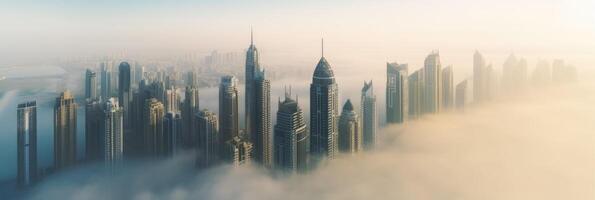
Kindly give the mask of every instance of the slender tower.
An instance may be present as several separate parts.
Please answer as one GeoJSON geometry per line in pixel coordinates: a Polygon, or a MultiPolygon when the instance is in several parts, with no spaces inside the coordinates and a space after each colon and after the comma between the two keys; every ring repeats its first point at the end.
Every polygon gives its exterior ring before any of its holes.
{"type": "MultiPolygon", "coordinates": [[[[361,101],[362,130],[363,140],[363,148],[368,150],[373,148],[376,142],[377,115],[376,112],[376,97],[373,91],[373,85],[371,79],[368,83],[364,82],[364,87],[362,88],[361,101]]],[[[407,116],[407,112],[405,110],[404,116],[407,116]]],[[[408,89],[405,87],[405,92],[408,89]]]]}
{"type": "Polygon", "coordinates": [[[391,124],[394,123],[403,123],[407,120],[408,106],[408,83],[407,79],[408,75],[408,64],[387,63],[387,76],[386,99],[386,113],[387,123],[391,124]]]}
{"type": "Polygon", "coordinates": [[[182,131],[182,119],[180,114],[176,113],[169,112],[165,114],[164,123],[164,138],[163,136],[162,141],[165,147],[164,150],[164,155],[167,157],[171,157],[175,155],[180,148],[180,145],[182,141],[181,135],[182,131]]]}
{"type": "Polygon", "coordinates": [[[122,62],[119,66],[118,92],[119,107],[123,110],[124,124],[124,128],[128,129],[130,118],[129,119],[130,111],[130,102],[132,99],[131,94],[132,96],[131,89],[131,71],[130,66],[128,62],[122,62]]]}
{"type": "Polygon", "coordinates": [[[108,99],[112,96],[111,91],[112,86],[111,83],[111,74],[112,74],[111,70],[111,65],[108,64],[108,62],[102,62],[100,63],[101,75],[101,99],[104,100],[108,99]]]}
{"type": "Polygon", "coordinates": [[[145,112],[144,121],[144,132],[143,134],[145,154],[150,157],[156,157],[162,154],[164,148],[162,139],[164,134],[163,125],[165,110],[164,105],[155,98],[151,98],[146,100],[144,114],[145,112]]]}
{"type": "Polygon", "coordinates": [[[120,108],[117,101],[115,98],[111,98],[105,103],[104,118],[104,151],[104,159],[106,167],[110,168],[114,168],[120,165],[123,158],[124,139],[123,138],[124,134],[123,125],[123,111],[121,107],[120,108]]]}
{"type": "Polygon", "coordinates": [[[353,106],[349,98],[344,105],[340,118],[339,123],[339,150],[344,153],[355,153],[361,151],[362,147],[362,134],[360,128],[359,118],[357,114],[354,110],[353,106]]]}
{"type": "Polygon", "coordinates": [[[474,55],[473,56],[473,101],[476,102],[480,102],[486,100],[488,91],[489,88],[487,87],[488,81],[486,63],[485,59],[482,54],[478,51],[475,51],[474,55]]]}
{"type": "Polygon", "coordinates": [[[219,140],[219,136],[218,132],[219,130],[217,117],[214,113],[207,110],[203,110],[196,114],[198,137],[197,150],[197,158],[196,162],[198,168],[207,168],[213,166],[218,160],[219,140]]]}
{"type": "Polygon", "coordinates": [[[54,106],[54,168],[57,170],[71,166],[76,163],[76,149],[77,111],[77,105],[74,98],[68,90],[60,94],[60,97],[56,98],[56,102],[54,106]]]}
{"type": "Polygon", "coordinates": [[[98,97],[97,94],[97,87],[96,72],[93,71],[89,69],[86,70],[85,79],[85,99],[95,99],[98,97]]]}
{"type": "Polygon", "coordinates": [[[256,74],[261,71],[259,63],[259,55],[258,51],[253,42],[253,34],[251,29],[251,42],[246,54],[245,75],[245,130],[251,135],[250,131],[254,130],[251,126],[253,125],[252,118],[252,114],[255,108],[253,106],[256,104],[253,102],[255,98],[253,97],[255,92],[253,87],[255,87],[253,83],[255,79],[256,74]]]}
{"type": "Polygon", "coordinates": [[[101,105],[102,103],[98,100],[87,99],[85,107],[85,161],[92,161],[103,160],[103,150],[104,137],[102,131],[104,127],[103,119],[104,115],[104,111],[101,105]]]}
{"type": "Polygon", "coordinates": [[[221,78],[221,82],[219,90],[219,122],[221,141],[226,142],[237,136],[239,132],[238,121],[238,100],[237,79],[233,76],[224,76],[221,78]]]}
{"type": "Polygon", "coordinates": [[[23,103],[18,105],[17,110],[17,162],[17,185],[19,188],[23,188],[33,185],[37,180],[37,125],[36,102],[34,101],[23,103]]]}
{"type": "Polygon", "coordinates": [[[441,89],[442,94],[441,101],[443,110],[447,110],[451,109],[454,105],[454,92],[453,71],[452,66],[448,66],[442,70],[442,76],[441,74],[442,84],[442,91],[441,89]]]}
{"type": "Polygon", "coordinates": [[[338,115],[338,88],[332,70],[323,53],[314,71],[312,82],[310,88],[310,151],[315,161],[324,158],[333,159],[336,153],[338,143],[337,139],[338,135],[337,119],[338,115]]]}
{"type": "Polygon", "coordinates": [[[309,136],[304,117],[301,109],[298,104],[297,100],[291,100],[290,93],[286,93],[284,102],[279,100],[277,116],[277,123],[274,129],[274,159],[276,168],[289,172],[306,172],[308,168],[309,144],[309,136]]]}
{"type": "Polygon", "coordinates": [[[199,92],[198,87],[193,85],[189,85],[191,86],[186,86],[185,91],[185,98],[183,104],[183,108],[181,113],[183,122],[183,132],[182,137],[184,141],[182,145],[187,148],[194,148],[196,145],[196,133],[195,114],[199,112],[199,92]]]}
{"type": "Polygon", "coordinates": [[[423,109],[424,113],[436,113],[440,112],[441,108],[441,97],[442,93],[441,91],[442,87],[441,76],[441,68],[440,57],[438,51],[434,51],[426,57],[424,64],[425,98],[423,109]]]}
{"type": "Polygon", "coordinates": [[[252,85],[253,93],[251,97],[254,100],[250,101],[253,103],[251,113],[251,124],[249,132],[252,142],[254,145],[254,153],[253,157],[255,161],[263,165],[268,168],[272,166],[272,137],[271,130],[270,107],[270,81],[265,76],[265,70],[256,73],[252,85]]]}

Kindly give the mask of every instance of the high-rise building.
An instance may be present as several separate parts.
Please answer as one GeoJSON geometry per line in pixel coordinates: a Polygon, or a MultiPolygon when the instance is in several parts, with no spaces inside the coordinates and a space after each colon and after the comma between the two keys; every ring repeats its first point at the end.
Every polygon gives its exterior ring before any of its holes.
{"type": "Polygon", "coordinates": [[[233,76],[223,76],[221,79],[221,83],[219,89],[219,116],[220,138],[222,142],[226,142],[230,140],[239,134],[239,126],[238,122],[239,118],[238,107],[238,95],[237,84],[238,80],[233,76]]]}
{"type": "Polygon", "coordinates": [[[427,56],[424,62],[424,66],[425,96],[425,100],[423,105],[423,109],[424,113],[436,113],[440,112],[441,108],[441,97],[442,93],[441,91],[442,87],[441,74],[441,66],[439,53],[437,51],[433,51],[432,53],[427,56]]]}
{"type": "MultiPolygon", "coordinates": [[[[370,79],[369,83],[364,82],[364,85],[362,89],[361,100],[361,117],[363,141],[363,148],[368,150],[373,148],[375,146],[376,140],[377,117],[376,114],[376,97],[373,91],[373,85],[370,79]]],[[[405,118],[408,115],[407,110],[407,106],[405,106],[402,114],[405,118]]],[[[408,87],[404,86],[406,87],[401,88],[402,91],[408,91],[408,87]]],[[[403,100],[408,101],[405,97],[403,100]]],[[[404,77],[406,81],[407,76],[404,77]]]]}
{"type": "Polygon", "coordinates": [[[408,112],[408,80],[408,64],[387,63],[387,76],[386,99],[386,113],[387,123],[402,123],[407,120],[408,112]]]}
{"type": "Polygon", "coordinates": [[[467,94],[467,80],[464,80],[459,83],[458,83],[456,87],[455,104],[456,108],[460,110],[464,109],[466,102],[467,94]]]}
{"type": "Polygon", "coordinates": [[[313,78],[310,87],[310,151],[315,163],[319,159],[325,158],[329,159],[333,159],[338,150],[338,125],[338,87],[335,81],[334,75],[330,65],[322,55],[313,74],[313,78]]]}
{"type": "Polygon", "coordinates": [[[119,106],[123,111],[124,123],[124,128],[129,130],[129,124],[130,116],[129,118],[130,110],[130,103],[132,99],[131,86],[131,71],[130,66],[128,62],[122,62],[119,66],[118,92],[118,96],[119,106]]]}
{"type": "Polygon", "coordinates": [[[481,102],[487,99],[488,95],[487,94],[489,89],[488,84],[488,78],[489,80],[486,64],[485,58],[483,56],[479,51],[475,51],[473,58],[473,102],[481,102]]]}
{"type": "Polygon", "coordinates": [[[266,79],[264,70],[263,70],[255,74],[252,84],[252,96],[253,100],[251,102],[253,103],[251,113],[251,123],[249,133],[251,136],[251,141],[254,146],[253,156],[254,160],[268,168],[272,166],[272,141],[270,109],[270,81],[266,79]]]}
{"type": "Polygon", "coordinates": [[[56,98],[56,102],[54,106],[54,168],[57,170],[71,166],[76,163],[76,143],[77,117],[77,105],[74,98],[68,90],[60,94],[60,97],[56,98]]]}
{"type": "Polygon", "coordinates": [[[133,73],[134,80],[133,85],[134,85],[138,88],[139,83],[144,79],[144,73],[145,69],[144,66],[140,65],[139,63],[135,62],[134,69],[134,75],[133,73]]]}
{"type": "Polygon", "coordinates": [[[363,138],[359,121],[359,117],[355,111],[353,106],[349,98],[344,105],[339,121],[339,151],[346,153],[354,153],[358,152],[362,150],[362,146],[363,138]]]}
{"type": "MultiPolygon", "coordinates": [[[[253,127],[253,121],[252,117],[255,109],[254,106],[256,105],[254,96],[255,92],[253,86],[254,88],[254,82],[256,74],[260,73],[259,55],[258,51],[253,42],[253,36],[251,31],[251,42],[246,54],[245,75],[245,129],[249,135],[252,135],[251,131],[253,130],[252,125],[253,127]]],[[[256,148],[254,154],[258,154],[258,150],[256,148]]],[[[255,147],[258,144],[254,143],[255,147]]],[[[253,156],[258,157],[258,155],[253,156]]]]}
{"type": "Polygon", "coordinates": [[[532,77],[532,81],[534,86],[537,87],[542,87],[548,85],[551,81],[552,74],[551,71],[549,62],[548,62],[544,60],[540,60],[537,64],[536,67],[533,72],[532,77]]]}
{"type": "Polygon", "coordinates": [[[102,62],[100,63],[101,75],[101,96],[102,100],[108,99],[112,96],[111,91],[112,86],[111,83],[111,75],[112,71],[111,66],[106,62],[102,62]]]}
{"type": "Polygon", "coordinates": [[[37,115],[36,102],[34,101],[23,103],[18,105],[17,110],[17,187],[22,188],[30,186],[36,182],[38,177],[37,160],[37,115]]]}
{"type": "Polygon", "coordinates": [[[182,145],[187,148],[195,148],[197,139],[196,137],[197,131],[195,130],[196,126],[195,114],[199,113],[199,89],[195,86],[186,86],[185,93],[185,98],[183,104],[183,108],[181,113],[183,122],[183,132],[182,137],[184,142],[182,145]]]}
{"type": "Polygon", "coordinates": [[[114,98],[111,98],[105,102],[104,118],[104,135],[104,159],[106,167],[113,168],[118,167],[121,163],[123,159],[124,140],[123,109],[118,105],[118,101],[114,98]]]}
{"type": "Polygon", "coordinates": [[[164,124],[164,138],[161,139],[165,146],[164,153],[165,157],[170,157],[176,154],[181,147],[182,140],[181,136],[182,130],[182,120],[181,115],[177,113],[172,113],[170,112],[165,115],[164,124]]]}
{"type": "Polygon", "coordinates": [[[226,162],[230,163],[235,166],[238,166],[250,163],[251,161],[252,152],[253,148],[253,144],[246,139],[240,136],[236,136],[231,139],[225,142],[223,148],[223,158],[226,162]]]}
{"type": "Polygon", "coordinates": [[[97,91],[97,87],[96,72],[93,71],[89,69],[87,69],[85,75],[85,99],[94,99],[98,98],[97,91]]]}
{"type": "Polygon", "coordinates": [[[412,119],[416,119],[420,117],[423,113],[424,100],[426,93],[423,91],[427,88],[425,87],[424,74],[424,68],[418,70],[411,74],[408,78],[408,84],[409,90],[408,95],[409,99],[408,118],[412,119]]]}
{"type": "Polygon", "coordinates": [[[144,126],[143,139],[144,143],[145,155],[152,157],[156,157],[162,155],[165,149],[163,143],[162,139],[164,135],[164,128],[163,124],[165,112],[164,105],[155,98],[151,98],[146,100],[145,104],[144,117],[144,126]]]}
{"type": "Polygon", "coordinates": [[[442,70],[442,76],[441,74],[442,84],[441,94],[442,106],[443,110],[450,110],[454,105],[454,94],[453,71],[452,66],[448,66],[442,70]]]}
{"type": "Polygon", "coordinates": [[[100,101],[96,99],[87,99],[85,107],[85,160],[90,161],[94,161],[103,160],[104,135],[102,131],[104,128],[103,118],[104,116],[104,110],[102,105],[100,101]]]}
{"type": "Polygon", "coordinates": [[[175,86],[171,85],[165,92],[166,98],[165,97],[165,102],[166,112],[168,112],[179,113],[179,109],[180,99],[178,94],[177,89],[175,86]]]}
{"type": "Polygon", "coordinates": [[[553,61],[552,68],[552,81],[556,83],[560,83],[569,82],[577,80],[577,72],[575,67],[565,64],[564,60],[558,59],[557,59],[553,61]]]}
{"type": "Polygon", "coordinates": [[[214,165],[218,162],[219,139],[219,133],[218,121],[217,117],[214,113],[209,111],[205,109],[196,114],[196,122],[198,135],[197,148],[197,158],[196,163],[199,168],[205,168],[210,167],[214,165]]]}
{"type": "Polygon", "coordinates": [[[289,172],[305,172],[308,170],[309,158],[309,135],[304,117],[301,109],[298,104],[298,101],[290,98],[290,93],[286,93],[284,101],[279,101],[277,115],[277,123],[274,129],[274,164],[276,168],[289,172]]]}
{"type": "Polygon", "coordinates": [[[521,90],[526,87],[527,77],[527,64],[526,60],[522,58],[518,58],[512,53],[507,59],[503,65],[502,72],[502,85],[503,91],[508,92],[515,92],[521,90]]]}

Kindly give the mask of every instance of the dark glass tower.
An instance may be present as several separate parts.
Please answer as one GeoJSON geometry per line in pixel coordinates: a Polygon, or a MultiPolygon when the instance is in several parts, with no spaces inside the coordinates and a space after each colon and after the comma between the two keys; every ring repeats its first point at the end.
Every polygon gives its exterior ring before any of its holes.
{"type": "Polygon", "coordinates": [[[76,143],[77,117],[77,105],[73,96],[69,91],[65,91],[56,100],[54,107],[54,168],[57,170],[71,166],[76,163],[76,143]]]}
{"type": "Polygon", "coordinates": [[[97,91],[97,81],[96,72],[93,71],[89,69],[86,70],[85,79],[85,99],[94,99],[98,98],[97,91]]]}
{"type": "Polygon", "coordinates": [[[337,119],[338,115],[338,87],[335,81],[334,75],[332,70],[326,59],[322,56],[319,61],[313,74],[313,79],[310,88],[310,151],[314,159],[326,158],[333,159],[337,151],[338,139],[337,141],[338,133],[337,119]]]}
{"type": "Polygon", "coordinates": [[[291,99],[289,94],[286,94],[284,101],[278,103],[277,122],[274,129],[274,154],[275,168],[290,172],[306,172],[308,168],[309,156],[309,136],[304,117],[301,109],[296,100],[291,99]]]}
{"type": "MultiPolygon", "coordinates": [[[[362,127],[363,143],[363,148],[367,150],[373,148],[376,142],[377,115],[376,110],[376,97],[373,90],[373,85],[371,80],[369,83],[364,82],[364,85],[361,92],[361,115],[362,119],[361,123],[362,127]]],[[[404,112],[404,115],[407,116],[407,112],[404,112]]],[[[405,92],[408,89],[405,87],[405,92]]]]}
{"type": "Polygon", "coordinates": [[[185,91],[185,98],[183,102],[183,107],[181,112],[182,116],[183,124],[183,132],[182,137],[184,141],[183,146],[187,148],[194,148],[196,145],[196,140],[197,142],[196,136],[197,130],[196,132],[195,116],[199,111],[199,91],[196,86],[190,85],[191,86],[186,86],[185,91]]]}
{"type": "Polygon", "coordinates": [[[119,66],[118,93],[118,97],[119,105],[122,109],[124,114],[124,128],[127,129],[129,128],[130,102],[132,100],[131,85],[131,72],[130,65],[126,62],[122,62],[119,66]]]}
{"type": "Polygon", "coordinates": [[[22,188],[30,186],[37,181],[37,123],[36,102],[34,101],[23,103],[18,105],[17,110],[17,162],[17,187],[22,188]]]}
{"type": "Polygon", "coordinates": [[[219,138],[219,130],[217,116],[213,113],[207,110],[203,110],[196,114],[196,121],[198,134],[197,147],[197,158],[196,163],[198,168],[205,168],[210,167],[214,165],[218,162],[219,138]]]}
{"type": "Polygon", "coordinates": [[[236,87],[237,85],[237,79],[233,76],[225,76],[221,78],[221,82],[219,90],[219,122],[221,141],[226,142],[232,139],[233,137],[238,136],[239,131],[238,122],[238,92],[236,87]]]}
{"type": "Polygon", "coordinates": [[[408,105],[409,101],[408,96],[408,64],[387,63],[387,76],[386,99],[386,111],[387,123],[402,123],[407,120],[408,112],[408,105]]]}
{"type": "Polygon", "coordinates": [[[92,161],[103,160],[103,156],[104,150],[103,151],[104,143],[104,138],[102,130],[104,130],[104,126],[103,119],[104,116],[103,109],[99,100],[93,100],[90,99],[86,100],[85,113],[85,160],[92,161]]]}
{"type": "Polygon", "coordinates": [[[165,145],[165,149],[164,154],[166,157],[170,157],[176,154],[179,149],[180,149],[180,145],[182,141],[181,135],[182,131],[182,120],[181,115],[177,113],[172,113],[170,112],[165,115],[164,124],[164,138],[162,138],[163,142],[165,145]]]}
{"type": "Polygon", "coordinates": [[[251,121],[252,125],[250,127],[249,133],[251,136],[252,143],[254,144],[254,152],[253,157],[255,161],[267,167],[272,167],[272,137],[271,130],[270,107],[270,81],[265,78],[265,71],[261,71],[256,74],[252,83],[253,95],[252,106],[253,110],[250,111],[251,121]]]}
{"type": "MultiPolygon", "coordinates": [[[[245,75],[245,130],[248,131],[248,134],[252,135],[251,131],[253,130],[252,125],[253,127],[253,115],[255,103],[255,96],[254,98],[255,93],[254,84],[255,76],[261,71],[259,63],[259,55],[258,51],[253,42],[253,36],[251,31],[251,42],[246,54],[245,75]]],[[[255,153],[257,153],[257,149],[255,153]]]]}

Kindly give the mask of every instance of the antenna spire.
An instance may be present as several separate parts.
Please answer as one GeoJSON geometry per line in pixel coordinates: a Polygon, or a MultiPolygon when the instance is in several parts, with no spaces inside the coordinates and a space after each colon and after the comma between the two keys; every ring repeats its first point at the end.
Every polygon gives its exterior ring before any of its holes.
{"type": "Polygon", "coordinates": [[[251,26],[251,45],[253,45],[253,29],[251,26]]]}
{"type": "Polygon", "coordinates": [[[324,38],[322,38],[321,41],[321,52],[323,58],[324,56],[324,38]]]}

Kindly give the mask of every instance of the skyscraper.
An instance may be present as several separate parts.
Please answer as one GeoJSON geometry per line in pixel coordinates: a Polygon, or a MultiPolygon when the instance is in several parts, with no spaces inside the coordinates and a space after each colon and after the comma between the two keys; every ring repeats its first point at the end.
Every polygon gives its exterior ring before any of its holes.
{"type": "Polygon", "coordinates": [[[131,85],[131,72],[130,65],[126,62],[122,62],[119,66],[118,92],[119,96],[118,95],[119,107],[123,110],[124,124],[124,128],[128,129],[129,124],[130,117],[129,119],[130,109],[130,101],[132,100],[131,85]]]}
{"type": "Polygon", "coordinates": [[[507,59],[503,65],[502,72],[502,86],[504,92],[516,92],[525,88],[526,84],[527,74],[527,61],[523,58],[518,58],[512,53],[507,59]]]}
{"type": "Polygon", "coordinates": [[[232,139],[233,137],[238,136],[239,131],[238,116],[239,118],[238,107],[238,95],[237,84],[238,80],[233,76],[223,76],[221,79],[221,83],[219,89],[219,116],[220,138],[222,142],[226,142],[232,139]]]}
{"type": "Polygon", "coordinates": [[[454,105],[454,92],[453,73],[452,66],[448,66],[442,70],[442,76],[441,74],[442,84],[441,94],[442,106],[443,110],[447,110],[451,109],[454,105]]]}
{"type": "Polygon", "coordinates": [[[146,100],[145,104],[144,119],[144,128],[143,139],[144,143],[145,155],[152,157],[160,156],[164,149],[163,143],[162,139],[164,134],[163,128],[163,124],[165,112],[164,105],[155,98],[151,98],[146,100]]]}
{"type": "Polygon", "coordinates": [[[60,94],[60,97],[56,98],[56,102],[54,106],[54,168],[57,170],[71,166],[76,163],[76,143],[77,117],[77,105],[71,93],[68,90],[60,94]]]}
{"type": "Polygon", "coordinates": [[[536,66],[536,67],[533,72],[532,77],[532,81],[534,86],[537,87],[542,87],[547,85],[552,81],[551,77],[552,75],[549,62],[542,60],[540,60],[536,66]]]}
{"type": "Polygon", "coordinates": [[[102,100],[105,100],[111,97],[112,96],[111,91],[112,86],[111,83],[111,70],[112,72],[111,66],[106,62],[102,62],[100,63],[101,75],[101,94],[102,100]]]}
{"type": "Polygon", "coordinates": [[[488,85],[488,81],[489,77],[488,76],[485,58],[483,56],[479,51],[475,51],[473,58],[473,102],[480,102],[486,100],[488,91],[489,90],[488,85]]]}
{"type": "Polygon", "coordinates": [[[310,151],[313,158],[317,160],[323,158],[333,159],[336,153],[338,143],[337,139],[338,135],[337,119],[338,115],[338,87],[335,81],[334,75],[330,65],[324,57],[323,54],[314,70],[312,82],[310,86],[310,151]]]}
{"type": "Polygon", "coordinates": [[[104,142],[104,134],[102,131],[105,125],[103,121],[104,117],[104,110],[102,105],[100,101],[96,99],[87,99],[85,107],[85,160],[92,161],[103,160],[104,156],[103,152],[104,142]]]}
{"type": "Polygon", "coordinates": [[[349,98],[344,105],[340,118],[339,123],[339,151],[346,153],[354,153],[358,152],[362,150],[362,145],[363,139],[361,131],[361,127],[359,121],[359,117],[355,111],[352,104],[349,98]]]}
{"type": "Polygon", "coordinates": [[[227,141],[222,145],[224,145],[223,150],[223,158],[226,162],[230,163],[235,166],[238,166],[250,163],[251,161],[252,152],[253,148],[253,144],[244,138],[239,136],[236,136],[231,139],[227,141]]]}
{"type": "Polygon", "coordinates": [[[408,112],[408,85],[407,81],[408,73],[408,64],[387,63],[387,76],[386,99],[386,107],[387,123],[402,123],[407,120],[408,112]]]}
{"type": "Polygon", "coordinates": [[[309,161],[309,144],[310,146],[309,136],[304,117],[301,109],[296,100],[291,99],[290,93],[286,93],[284,101],[279,101],[277,115],[277,123],[274,129],[274,163],[276,168],[289,172],[307,172],[309,161]]]}
{"type": "Polygon", "coordinates": [[[165,156],[168,157],[174,156],[181,147],[180,145],[183,141],[181,137],[182,129],[182,120],[181,115],[177,113],[172,113],[170,112],[165,115],[164,124],[164,138],[161,138],[165,146],[164,153],[165,156]]]}
{"type": "Polygon", "coordinates": [[[165,92],[166,97],[165,100],[165,104],[166,112],[179,113],[179,108],[180,100],[179,96],[177,92],[177,88],[175,86],[171,85],[165,92]]]}
{"type": "Polygon", "coordinates": [[[98,97],[97,94],[97,87],[96,76],[96,72],[93,71],[89,69],[86,70],[85,79],[85,99],[95,99],[98,97]]]}
{"type": "Polygon", "coordinates": [[[18,105],[17,110],[17,187],[22,188],[30,186],[36,182],[38,177],[37,160],[37,117],[36,102],[34,101],[23,103],[18,105]]]}
{"type": "Polygon", "coordinates": [[[460,110],[464,109],[466,101],[467,95],[467,80],[464,80],[457,84],[456,89],[456,94],[455,105],[458,110],[460,110]]]}
{"type": "Polygon", "coordinates": [[[271,130],[270,107],[270,81],[266,79],[264,70],[263,70],[255,74],[253,82],[252,91],[253,92],[251,98],[253,98],[252,103],[253,103],[251,113],[251,123],[249,132],[254,148],[253,156],[254,160],[268,168],[272,166],[272,135],[271,130]]]}
{"type": "Polygon", "coordinates": [[[117,100],[115,98],[111,98],[105,102],[104,119],[104,149],[104,159],[106,167],[113,168],[118,166],[121,164],[123,157],[124,139],[123,110],[118,104],[117,100]]]}
{"type": "Polygon", "coordinates": [[[196,144],[197,139],[196,137],[197,131],[195,130],[196,126],[195,114],[199,113],[199,89],[195,86],[186,86],[185,93],[185,98],[183,104],[182,114],[183,126],[183,133],[182,137],[184,141],[183,146],[187,148],[194,148],[196,144]]]}
{"type": "MultiPolygon", "coordinates": [[[[259,55],[258,51],[253,42],[253,36],[251,31],[251,42],[246,54],[245,77],[245,129],[250,136],[254,133],[251,133],[253,124],[252,119],[254,109],[255,110],[254,106],[256,105],[254,95],[255,92],[253,88],[254,86],[255,75],[261,71],[259,63],[259,55]]],[[[259,149],[255,149],[255,154],[258,154],[259,149]]],[[[257,145],[256,143],[253,145],[257,145]]]]}
{"type": "MultiPolygon", "coordinates": [[[[377,125],[376,106],[376,97],[373,91],[373,85],[371,79],[368,83],[364,82],[364,85],[362,89],[361,100],[362,134],[363,138],[363,149],[372,149],[376,142],[376,129],[377,125]]],[[[403,106],[404,110],[401,114],[405,117],[408,115],[407,110],[407,106],[403,106]]],[[[401,88],[401,92],[402,91],[408,92],[408,87],[406,86],[401,88]]],[[[405,97],[403,100],[408,101],[405,97]]],[[[406,81],[407,76],[404,77],[406,81]]]]}
{"type": "Polygon", "coordinates": [[[441,97],[442,93],[441,91],[442,87],[441,76],[441,70],[440,57],[438,51],[434,51],[427,56],[424,62],[424,66],[425,96],[425,100],[423,105],[423,109],[424,113],[436,113],[440,112],[441,108],[440,106],[441,102],[441,97]]]}
{"type": "Polygon", "coordinates": [[[196,121],[198,134],[197,153],[197,159],[196,163],[199,168],[205,168],[210,167],[214,165],[218,162],[219,138],[219,130],[217,117],[214,113],[209,111],[205,109],[196,114],[196,121]]]}
{"type": "Polygon", "coordinates": [[[416,119],[420,117],[423,113],[424,100],[426,93],[424,92],[425,88],[424,73],[424,68],[418,70],[411,74],[408,78],[408,84],[409,90],[408,94],[409,98],[409,103],[408,101],[409,106],[408,110],[409,114],[408,117],[411,119],[416,119]]]}

